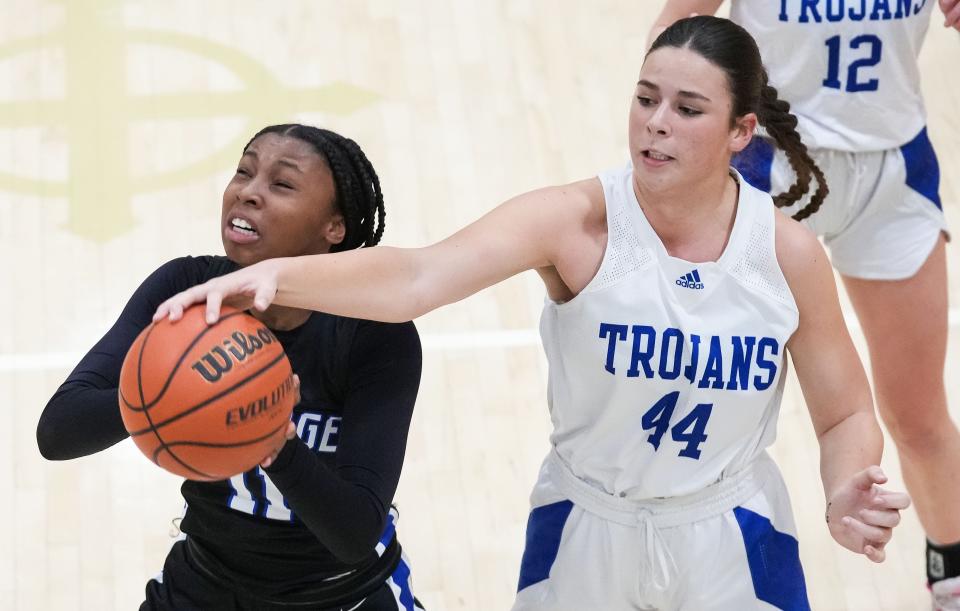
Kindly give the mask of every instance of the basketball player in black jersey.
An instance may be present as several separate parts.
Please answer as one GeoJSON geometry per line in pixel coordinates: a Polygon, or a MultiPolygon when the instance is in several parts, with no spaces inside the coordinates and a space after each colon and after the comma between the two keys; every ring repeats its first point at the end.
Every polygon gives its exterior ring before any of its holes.
{"type": "MultiPolygon", "coordinates": [[[[278,306],[254,313],[277,335],[300,381],[300,402],[294,409],[286,443],[263,459],[260,466],[228,480],[206,483],[186,480],[181,489],[188,506],[180,527],[186,537],[173,545],[160,576],[148,582],[142,609],[241,609],[420,610],[411,590],[408,565],[395,535],[396,512],[391,506],[401,470],[409,425],[421,373],[421,349],[414,323],[385,324],[278,306]]],[[[162,301],[191,286],[269,258],[336,252],[377,244],[384,229],[384,204],[377,175],[357,143],[332,132],[298,124],[265,127],[249,141],[223,197],[222,236],[226,256],[183,257],[164,264],[145,280],[130,299],[116,323],[84,357],[45,407],[36,430],[40,452],[51,461],[69,459],[101,451],[127,437],[116,400],[121,365],[129,347],[162,301]]]]}

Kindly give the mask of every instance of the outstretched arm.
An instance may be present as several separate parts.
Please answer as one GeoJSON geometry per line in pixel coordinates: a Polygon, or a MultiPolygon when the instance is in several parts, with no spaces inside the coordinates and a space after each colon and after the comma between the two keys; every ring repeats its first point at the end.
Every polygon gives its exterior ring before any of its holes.
{"type": "Polygon", "coordinates": [[[885,559],[884,548],[900,519],[898,511],[909,506],[909,498],[905,493],[891,492],[879,487],[887,480],[879,466],[882,452],[883,438],[875,416],[871,394],[866,375],[847,330],[840,308],[833,273],[824,250],[813,234],[806,228],[778,213],[777,228],[777,257],[799,308],[799,325],[788,345],[820,445],[820,470],[827,503],[826,516],[831,534],[840,544],[877,562],[885,559]]]}
{"type": "Polygon", "coordinates": [[[357,318],[390,322],[408,321],[445,304],[453,303],[522,271],[554,265],[561,251],[570,249],[575,235],[581,234],[592,205],[582,182],[572,185],[542,189],[513,198],[452,236],[429,247],[410,249],[379,247],[329,254],[268,260],[192,288],[168,300],[157,311],[153,320],[168,316],[175,321],[190,304],[207,301],[207,322],[218,320],[221,302],[228,298],[238,307],[264,309],[272,303],[357,318]]]}

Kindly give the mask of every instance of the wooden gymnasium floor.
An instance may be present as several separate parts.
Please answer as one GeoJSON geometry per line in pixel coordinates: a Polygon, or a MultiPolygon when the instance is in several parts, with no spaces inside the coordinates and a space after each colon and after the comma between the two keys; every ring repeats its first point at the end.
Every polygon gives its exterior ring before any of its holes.
{"type": "MultiPolygon", "coordinates": [[[[509,196],[531,188],[585,177],[626,159],[626,111],[648,29],[660,2],[511,0],[315,1],[175,0],[159,3],[130,0],[5,0],[0,7],[0,400],[0,489],[8,495],[0,505],[5,551],[0,556],[0,608],[13,610],[132,609],[140,601],[145,580],[156,573],[170,544],[170,520],[180,513],[179,481],[148,463],[128,441],[92,457],[56,465],[40,459],[33,435],[43,405],[81,354],[108,328],[133,289],[156,266],[177,255],[221,252],[218,234],[219,198],[243,142],[261,125],[294,119],[340,130],[360,142],[380,172],[388,203],[387,245],[421,245],[441,238],[509,196]]],[[[507,609],[515,588],[530,488],[548,444],[544,362],[535,331],[543,290],[533,274],[527,274],[418,321],[426,349],[423,381],[398,497],[402,541],[413,562],[416,593],[430,610],[507,609]]],[[[834,545],[823,525],[816,445],[797,387],[789,384],[774,453],[791,488],[812,602],[818,610],[924,610],[921,531],[911,511],[897,533],[885,565],[874,566],[834,545]]],[[[921,59],[932,139],[940,152],[945,209],[956,223],[959,203],[960,84],[955,77],[960,35],[941,29],[936,15],[921,59]]],[[[954,414],[960,417],[960,347],[953,310],[947,379],[954,414]]],[[[899,482],[895,453],[888,451],[883,466],[899,482]]],[[[952,302],[960,305],[960,283],[951,275],[952,302]]],[[[951,271],[959,268],[956,247],[950,247],[951,271]]]]}

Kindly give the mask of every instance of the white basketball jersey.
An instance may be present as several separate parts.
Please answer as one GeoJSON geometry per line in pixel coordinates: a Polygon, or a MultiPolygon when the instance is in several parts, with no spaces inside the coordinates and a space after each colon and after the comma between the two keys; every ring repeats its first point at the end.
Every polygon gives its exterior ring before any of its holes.
{"type": "Polygon", "coordinates": [[[731,19],[749,31],[757,41],[772,84],[799,118],[801,135],[808,146],[849,151],[872,151],[896,148],[912,140],[925,125],[925,112],[920,90],[920,78],[917,60],[936,0],[731,0],[731,19]]]}
{"type": "Polygon", "coordinates": [[[554,428],[550,441],[576,476],[611,494],[637,499],[682,495],[697,491],[742,468],[774,440],[785,366],[785,344],[797,326],[798,310],[778,264],[774,244],[774,206],[769,196],[740,180],[740,194],[734,225],[726,248],[717,262],[691,263],[670,256],[642,212],[633,190],[632,166],[600,174],[606,200],[608,239],[602,263],[595,277],[575,298],[562,304],[546,301],[539,327],[549,365],[548,400],[554,428]]]}

